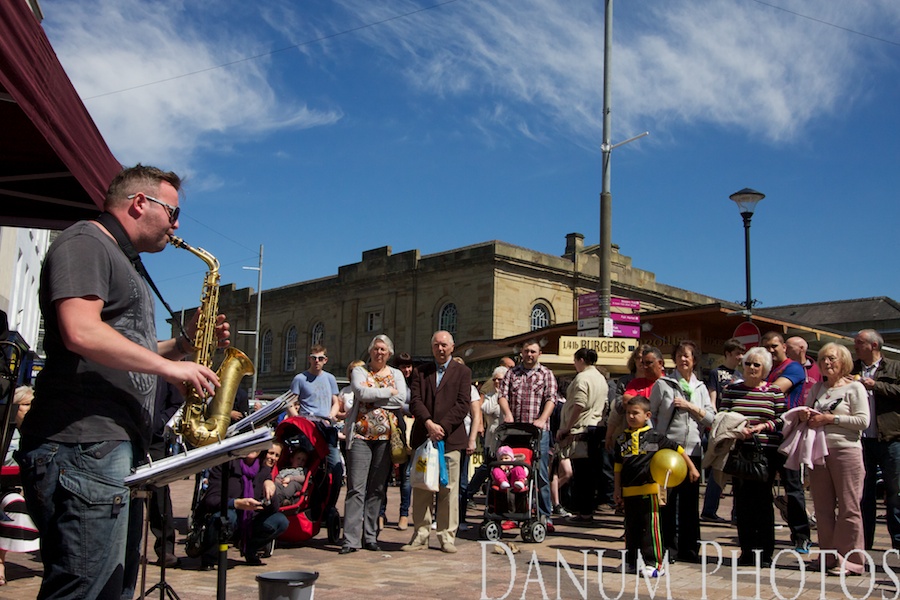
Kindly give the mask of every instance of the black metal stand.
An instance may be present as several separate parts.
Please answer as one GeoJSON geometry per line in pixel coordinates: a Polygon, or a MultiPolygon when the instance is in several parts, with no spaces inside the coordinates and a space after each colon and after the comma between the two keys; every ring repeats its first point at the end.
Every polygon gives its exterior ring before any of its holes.
{"type": "MultiPolygon", "coordinates": [[[[160,593],[160,600],[167,598],[170,600],[180,600],[179,596],[171,586],[166,582],[166,575],[168,552],[168,534],[172,525],[170,516],[171,512],[170,507],[170,498],[164,493],[163,498],[162,531],[163,547],[163,555],[160,562],[160,581],[150,588],[146,593],[148,595],[158,589],[160,593]]],[[[149,492],[147,501],[148,519],[149,524],[150,497],[155,492],[149,492]]],[[[146,542],[144,556],[148,557],[146,542]]]]}
{"type": "Polygon", "coordinates": [[[231,461],[221,464],[221,489],[220,512],[220,522],[218,539],[219,547],[218,567],[217,590],[217,600],[226,600],[227,572],[228,561],[227,554],[230,536],[230,526],[228,518],[228,485],[231,474],[231,461]]]}

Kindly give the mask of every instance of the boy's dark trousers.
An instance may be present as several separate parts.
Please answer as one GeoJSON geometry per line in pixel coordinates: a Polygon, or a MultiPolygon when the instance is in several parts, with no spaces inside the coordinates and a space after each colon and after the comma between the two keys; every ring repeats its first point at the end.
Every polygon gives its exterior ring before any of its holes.
{"type": "Polygon", "coordinates": [[[637,563],[637,553],[639,550],[646,565],[658,568],[662,563],[663,546],[659,514],[659,494],[646,495],[630,496],[624,497],[625,527],[626,564],[633,568],[637,563]]]}

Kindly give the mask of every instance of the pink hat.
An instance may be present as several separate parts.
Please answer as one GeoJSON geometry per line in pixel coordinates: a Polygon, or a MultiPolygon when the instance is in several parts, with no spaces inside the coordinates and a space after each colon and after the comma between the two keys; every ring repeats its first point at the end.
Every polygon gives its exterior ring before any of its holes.
{"type": "Polygon", "coordinates": [[[499,457],[507,456],[514,457],[513,450],[508,446],[502,446],[498,448],[497,455],[499,457]]]}

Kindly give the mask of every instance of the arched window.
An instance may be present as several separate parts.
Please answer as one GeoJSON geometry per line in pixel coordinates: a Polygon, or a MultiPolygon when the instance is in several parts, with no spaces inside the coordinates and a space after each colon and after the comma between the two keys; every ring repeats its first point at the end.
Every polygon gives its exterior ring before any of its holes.
{"type": "Polygon", "coordinates": [[[317,345],[324,345],[325,335],[325,326],[323,322],[319,321],[313,327],[311,332],[310,341],[310,347],[317,345]]]}
{"type": "Polygon", "coordinates": [[[439,311],[438,330],[444,330],[454,335],[457,333],[458,315],[458,309],[454,303],[447,303],[439,311]]]}
{"type": "Polygon", "coordinates": [[[271,330],[268,330],[263,334],[261,346],[261,353],[259,369],[259,373],[270,373],[272,365],[273,335],[271,330]]]}
{"type": "Polygon", "coordinates": [[[531,310],[531,316],[530,318],[532,331],[544,328],[551,324],[550,311],[547,306],[541,303],[536,303],[531,310]]]}
{"type": "Polygon", "coordinates": [[[286,334],[284,354],[284,371],[289,372],[294,372],[297,368],[297,328],[292,326],[286,334]]]}

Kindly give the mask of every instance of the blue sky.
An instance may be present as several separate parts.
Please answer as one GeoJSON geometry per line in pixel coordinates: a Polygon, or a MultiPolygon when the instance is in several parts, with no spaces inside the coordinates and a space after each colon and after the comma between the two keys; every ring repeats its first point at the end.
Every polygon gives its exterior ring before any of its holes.
{"type": "MultiPolygon", "coordinates": [[[[187,176],[179,236],[220,258],[223,282],[256,288],[257,251],[264,244],[263,289],[336,274],[338,266],[360,261],[362,251],[390,244],[395,252],[418,248],[424,255],[495,239],[553,254],[563,254],[566,233],[580,231],[588,244],[598,243],[601,170],[604,3],[600,0],[275,0],[271,2],[142,0],[44,2],[45,28],[56,52],[114,154],[123,164],[153,164],[187,176]]],[[[747,186],[765,193],[752,223],[753,296],[764,306],[885,295],[900,300],[897,231],[900,214],[900,4],[894,0],[823,2],[811,0],[620,1],[615,4],[612,82],[612,143],[649,130],[651,135],[612,152],[613,240],[637,267],[655,272],[658,281],[735,302],[745,298],[742,220],[728,195],[747,186]]],[[[190,255],[171,248],[145,262],[173,308],[196,306],[205,265],[190,255]]]]}

